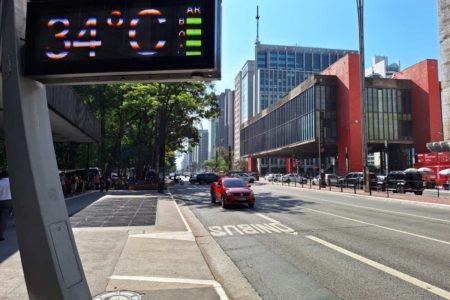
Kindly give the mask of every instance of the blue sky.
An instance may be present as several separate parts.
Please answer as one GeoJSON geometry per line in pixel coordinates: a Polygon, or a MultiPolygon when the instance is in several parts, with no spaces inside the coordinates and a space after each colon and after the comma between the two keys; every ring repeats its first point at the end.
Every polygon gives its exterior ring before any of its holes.
{"type": "MultiPolygon", "coordinates": [[[[220,92],[227,88],[234,89],[234,78],[247,59],[254,59],[254,44],[256,36],[256,6],[260,5],[260,42],[267,44],[296,45],[310,47],[337,48],[358,50],[358,40],[356,0],[223,0],[222,59],[222,80],[216,82],[216,91],[220,92]]],[[[366,57],[368,64],[374,54],[388,56],[391,62],[400,60],[402,69],[428,58],[439,59],[439,34],[437,10],[437,0],[365,0],[365,13],[366,57]]]]}

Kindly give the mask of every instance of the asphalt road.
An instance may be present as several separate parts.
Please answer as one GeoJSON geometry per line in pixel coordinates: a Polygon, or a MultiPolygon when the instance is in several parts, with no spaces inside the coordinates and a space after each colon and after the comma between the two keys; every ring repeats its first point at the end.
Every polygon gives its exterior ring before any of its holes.
{"type": "Polygon", "coordinates": [[[321,191],[312,191],[273,185],[255,184],[253,188],[257,197],[256,209],[241,206],[225,210],[210,203],[209,186],[187,185],[172,188],[172,193],[187,204],[263,299],[450,299],[450,208],[398,201],[359,197],[321,191]]]}

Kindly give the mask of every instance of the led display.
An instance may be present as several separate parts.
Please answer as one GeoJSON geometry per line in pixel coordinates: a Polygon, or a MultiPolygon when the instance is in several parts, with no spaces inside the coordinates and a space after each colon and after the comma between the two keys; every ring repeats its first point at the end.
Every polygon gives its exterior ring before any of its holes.
{"type": "Polygon", "coordinates": [[[220,0],[80,0],[76,1],[56,1],[34,2],[28,3],[24,74],[43,82],[54,83],[137,80],[142,81],[168,80],[173,81],[188,79],[220,79],[220,0]]]}

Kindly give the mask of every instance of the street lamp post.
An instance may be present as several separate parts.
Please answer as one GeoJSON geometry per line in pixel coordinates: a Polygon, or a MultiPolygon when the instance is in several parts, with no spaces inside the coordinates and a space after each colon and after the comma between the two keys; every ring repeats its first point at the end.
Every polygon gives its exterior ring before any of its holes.
{"type": "Polygon", "coordinates": [[[364,170],[365,190],[367,193],[371,187],[369,185],[370,183],[368,165],[367,156],[368,158],[367,132],[367,110],[365,88],[365,60],[364,37],[364,0],[356,0],[357,2],[358,17],[359,37],[360,66],[360,95],[362,104],[361,106],[362,118],[361,122],[362,130],[362,147],[363,145],[362,158],[364,170]]]}

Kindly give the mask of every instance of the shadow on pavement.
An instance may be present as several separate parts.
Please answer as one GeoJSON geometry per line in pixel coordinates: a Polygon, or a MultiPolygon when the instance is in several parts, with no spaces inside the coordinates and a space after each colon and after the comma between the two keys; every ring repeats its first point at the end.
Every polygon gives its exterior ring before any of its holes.
{"type": "MultiPolygon", "coordinates": [[[[19,248],[16,233],[16,227],[13,219],[9,219],[7,229],[5,233],[5,240],[0,243],[0,263],[1,263],[17,252],[19,248]]],[[[69,216],[71,216],[82,210],[103,197],[107,195],[106,193],[92,192],[77,197],[66,199],[66,205],[69,216]]]]}
{"type": "MultiPolygon", "coordinates": [[[[254,209],[250,209],[247,205],[235,205],[228,208],[225,210],[232,211],[239,211],[250,214],[267,212],[281,212],[296,215],[302,214],[302,212],[295,209],[305,205],[315,205],[315,202],[305,201],[288,196],[275,196],[270,193],[260,193],[256,192],[256,204],[254,209]]],[[[175,187],[171,188],[171,192],[176,200],[182,200],[188,206],[194,206],[198,209],[216,209],[221,206],[218,201],[214,205],[211,201],[208,185],[186,185],[183,187],[175,187]]]]}

